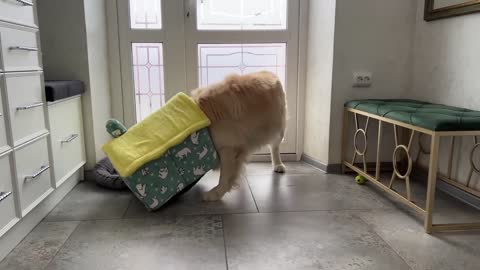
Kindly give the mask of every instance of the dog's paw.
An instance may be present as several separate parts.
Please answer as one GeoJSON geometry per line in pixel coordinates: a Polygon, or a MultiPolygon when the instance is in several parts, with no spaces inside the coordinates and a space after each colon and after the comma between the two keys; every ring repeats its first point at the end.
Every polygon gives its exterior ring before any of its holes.
{"type": "Polygon", "coordinates": [[[284,164],[277,164],[279,165],[275,165],[274,168],[274,172],[279,173],[284,173],[286,172],[286,168],[284,164]]]}
{"type": "Polygon", "coordinates": [[[221,196],[214,190],[212,190],[203,194],[203,201],[208,202],[212,202],[217,201],[221,199],[221,196]]]}

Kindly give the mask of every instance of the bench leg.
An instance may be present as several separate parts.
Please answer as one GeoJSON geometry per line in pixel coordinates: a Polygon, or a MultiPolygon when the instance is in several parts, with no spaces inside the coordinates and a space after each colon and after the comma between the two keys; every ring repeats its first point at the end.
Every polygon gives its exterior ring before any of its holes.
{"type": "Polygon", "coordinates": [[[347,142],[348,118],[348,113],[347,109],[344,109],[343,125],[342,134],[342,151],[341,156],[342,160],[341,164],[341,173],[344,174],[346,173],[346,166],[342,162],[347,160],[346,157],[347,142]]]}
{"type": "Polygon", "coordinates": [[[433,213],[435,198],[436,185],[437,177],[438,161],[439,147],[440,137],[434,133],[431,138],[431,145],[429,166],[428,181],[427,193],[426,210],[424,223],[425,231],[428,233],[432,233],[432,223],[433,213]]]}
{"type": "Polygon", "coordinates": [[[375,179],[379,181],[380,179],[380,172],[381,168],[380,166],[381,160],[380,160],[382,137],[382,121],[380,120],[378,120],[378,132],[377,145],[376,162],[376,166],[375,179]]]}

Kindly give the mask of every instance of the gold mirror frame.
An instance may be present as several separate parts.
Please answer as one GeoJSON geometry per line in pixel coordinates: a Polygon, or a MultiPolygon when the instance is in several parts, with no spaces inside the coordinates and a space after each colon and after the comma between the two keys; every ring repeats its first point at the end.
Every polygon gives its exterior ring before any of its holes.
{"type": "Polygon", "coordinates": [[[435,0],[425,0],[425,10],[424,17],[425,21],[430,21],[457,16],[474,13],[476,12],[480,12],[480,0],[473,0],[469,2],[462,4],[455,5],[434,10],[434,4],[435,0]]]}

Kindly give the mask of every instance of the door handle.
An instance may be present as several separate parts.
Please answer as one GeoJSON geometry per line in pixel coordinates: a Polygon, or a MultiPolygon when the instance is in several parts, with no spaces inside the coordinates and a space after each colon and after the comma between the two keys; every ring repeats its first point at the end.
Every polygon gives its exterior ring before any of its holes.
{"type": "Polygon", "coordinates": [[[0,192],[0,202],[8,197],[13,193],[11,192],[0,192]]]}
{"type": "Polygon", "coordinates": [[[31,2],[24,0],[16,0],[17,2],[25,6],[33,6],[33,2],[31,2]]]}
{"type": "Polygon", "coordinates": [[[70,135],[67,139],[61,141],[61,144],[68,143],[74,140],[79,137],[79,134],[74,134],[70,135]]]}
{"type": "Polygon", "coordinates": [[[10,49],[8,50],[20,50],[25,51],[34,52],[38,51],[38,48],[34,47],[22,46],[13,46],[8,48],[10,49]]]}
{"type": "Polygon", "coordinates": [[[32,175],[28,175],[24,177],[25,182],[35,180],[37,178],[51,167],[49,165],[45,165],[41,167],[40,170],[32,175]]]}
{"type": "Polygon", "coordinates": [[[36,103],[35,103],[23,106],[20,106],[16,108],[17,111],[24,110],[26,110],[42,106],[43,104],[43,102],[38,102],[36,103]]]}

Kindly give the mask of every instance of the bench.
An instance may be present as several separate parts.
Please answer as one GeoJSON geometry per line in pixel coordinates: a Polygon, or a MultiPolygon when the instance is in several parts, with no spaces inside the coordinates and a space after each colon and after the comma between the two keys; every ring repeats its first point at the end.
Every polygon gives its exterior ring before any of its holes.
{"type": "Polygon", "coordinates": [[[342,167],[344,172],[348,168],[398,199],[407,206],[415,210],[424,217],[424,228],[427,233],[449,231],[480,230],[480,223],[433,224],[432,217],[434,206],[437,178],[453,186],[480,198],[480,191],[472,188],[473,174],[480,174],[480,166],[475,164],[474,156],[480,148],[480,143],[477,138],[480,134],[480,112],[461,108],[406,99],[394,99],[386,100],[370,99],[368,100],[355,100],[345,103],[343,127],[342,167]],[[429,157],[426,202],[423,208],[412,200],[410,181],[413,168],[419,167],[417,163],[418,159],[421,154],[429,157]],[[466,153],[470,161],[467,179],[461,181],[453,178],[452,169],[454,162],[454,151],[459,137],[473,137],[473,145],[470,152],[466,153]],[[381,159],[382,147],[386,144],[382,142],[386,125],[393,126],[393,139],[394,147],[391,170],[393,170],[391,180],[386,182],[381,178],[382,165],[381,159]],[[375,167],[372,171],[367,164],[367,156],[369,129],[372,119],[378,123],[375,167]],[[448,138],[449,149],[446,173],[438,173],[440,145],[440,139],[448,138]],[[403,194],[393,189],[393,184],[400,179],[404,180],[406,186],[403,194]],[[429,149],[422,144],[420,138],[423,136],[430,136],[430,145],[429,149]],[[348,137],[353,138],[352,152],[348,152],[348,137]],[[352,115],[355,125],[355,132],[350,132],[350,124],[352,115]],[[412,157],[414,147],[418,152],[415,161],[412,157]],[[358,144],[360,138],[363,138],[363,147],[358,144]],[[418,145],[414,146],[414,141],[418,141],[418,145]],[[400,165],[404,166],[400,172],[400,165]],[[353,152],[352,156],[348,155],[353,152]]]}

